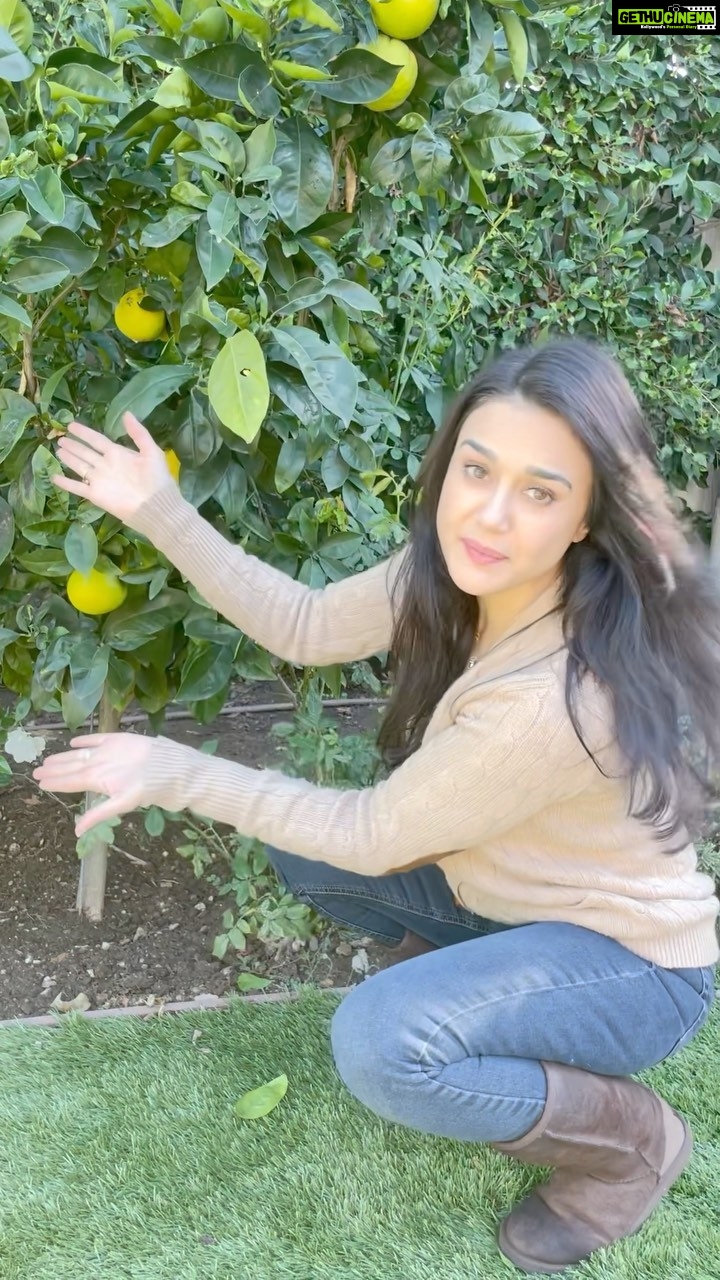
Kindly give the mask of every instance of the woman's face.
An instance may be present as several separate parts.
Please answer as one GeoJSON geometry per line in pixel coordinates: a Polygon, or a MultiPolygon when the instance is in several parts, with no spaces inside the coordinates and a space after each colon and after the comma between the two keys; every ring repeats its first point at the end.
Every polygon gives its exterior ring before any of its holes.
{"type": "Polygon", "coordinates": [[[584,520],[592,492],[591,458],[563,418],[518,396],[487,401],[472,411],[464,421],[443,484],[437,514],[437,533],[450,576],[458,588],[478,598],[536,583],[539,591],[555,580],[569,545],[583,539],[588,531],[584,520]],[[504,556],[503,560],[483,562],[472,555],[462,539],[468,539],[504,556]]]}

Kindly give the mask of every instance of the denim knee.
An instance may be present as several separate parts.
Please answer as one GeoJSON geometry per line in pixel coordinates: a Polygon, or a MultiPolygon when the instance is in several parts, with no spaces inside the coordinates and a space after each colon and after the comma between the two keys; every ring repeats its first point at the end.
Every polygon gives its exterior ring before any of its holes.
{"type": "Polygon", "coordinates": [[[394,1009],[388,1006],[387,1000],[379,1000],[383,974],[378,974],[357,986],[344,998],[331,1019],[330,1034],[333,1057],[339,1075],[348,1089],[354,1096],[380,1114],[390,1114],[382,1106],[383,1085],[391,1076],[397,1084],[404,1074],[402,1045],[403,1025],[401,1001],[394,1009]]]}

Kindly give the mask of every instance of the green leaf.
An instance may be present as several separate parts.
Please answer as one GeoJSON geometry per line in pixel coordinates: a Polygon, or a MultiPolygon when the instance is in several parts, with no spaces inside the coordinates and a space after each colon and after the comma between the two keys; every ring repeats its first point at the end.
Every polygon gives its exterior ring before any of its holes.
{"type": "Polygon", "coordinates": [[[461,147],[457,142],[456,144],[457,150],[462,162],[474,185],[473,199],[478,199],[481,207],[485,209],[489,208],[489,202],[485,188],[482,174],[483,160],[479,150],[476,146],[467,143],[461,147]]]}
{"type": "Polygon", "coordinates": [[[63,389],[66,393],[65,400],[71,400],[70,394],[64,379],[69,370],[76,368],[76,361],[72,360],[54,370],[44,383],[42,387],[40,399],[40,409],[42,413],[47,413],[57,390],[63,385],[63,389]]]}
{"type": "Polygon", "coordinates": [[[140,647],[149,640],[165,632],[184,617],[190,606],[190,599],[184,591],[167,588],[152,599],[139,604],[127,602],[108,615],[104,627],[104,638],[116,651],[131,651],[140,647]]]}
{"type": "Polygon", "coordinates": [[[63,711],[67,723],[75,727],[91,714],[100,701],[108,670],[110,650],[106,644],[99,644],[96,636],[78,636],[71,651],[68,680],[69,686],[63,699],[63,711]]]}
{"type": "Polygon", "coordinates": [[[63,547],[67,562],[75,569],[86,575],[92,569],[96,562],[98,554],[98,542],[94,529],[89,525],[73,522],[70,526],[65,537],[63,547]]]}
{"type": "Polygon", "coordinates": [[[239,102],[238,83],[241,73],[249,68],[254,68],[266,78],[268,74],[262,58],[256,53],[239,43],[228,43],[204,50],[190,58],[184,60],[180,64],[194,82],[210,97],[226,101],[239,102]]]}
{"type": "Polygon", "coordinates": [[[216,958],[222,960],[226,953],[230,944],[230,940],[227,934],[216,935],[212,950],[212,955],[216,958]]]}
{"type": "Polygon", "coordinates": [[[196,252],[208,291],[212,290],[217,284],[225,278],[234,261],[233,245],[218,239],[209,226],[207,219],[203,218],[198,224],[196,230],[196,252]]]}
{"type": "Polygon", "coordinates": [[[355,48],[345,51],[329,63],[329,70],[332,74],[332,80],[324,80],[316,85],[317,91],[322,97],[346,104],[360,104],[373,101],[387,91],[397,78],[397,67],[364,50],[355,48]]]}
{"type": "Polygon", "coordinates": [[[228,339],[212,364],[208,381],[208,396],[213,410],[221,422],[234,434],[246,441],[253,441],[265,418],[269,405],[269,389],[264,354],[256,337],[247,329],[228,339]]]}
{"type": "Polygon", "coordinates": [[[141,36],[134,39],[134,48],[154,62],[168,66],[172,66],[182,60],[182,50],[180,44],[170,38],[162,36],[141,36]]]}
{"type": "Polygon", "coordinates": [[[293,325],[273,327],[272,332],[275,341],[299,367],[308,386],[323,406],[340,419],[346,427],[350,424],[356,406],[359,382],[357,370],[336,344],[327,342],[310,329],[293,325]]]}
{"type": "Polygon", "coordinates": [[[304,435],[298,435],[284,441],[277,459],[275,474],[275,485],[278,493],[286,492],[295,483],[307,463],[307,454],[306,439],[304,435]]]}
{"type": "Polygon", "coordinates": [[[169,109],[158,107],[151,102],[143,102],[120,119],[118,123],[106,136],[106,142],[110,143],[132,137],[138,137],[148,134],[172,121],[176,113],[169,109]]]}
{"type": "Polygon", "coordinates": [[[367,289],[353,281],[338,278],[326,282],[325,289],[328,294],[340,301],[348,308],[361,313],[367,312],[382,315],[384,310],[378,299],[367,289]]]}
{"type": "Polygon", "coordinates": [[[18,393],[10,389],[0,389],[0,463],[5,460],[21,437],[28,421],[35,416],[37,411],[34,404],[18,393]]]}
{"type": "Polygon", "coordinates": [[[183,666],[180,686],[174,699],[179,702],[190,702],[196,700],[203,700],[213,696],[226,685],[232,673],[234,658],[234,648],[228,646],[204,645],[192,646],[183,666]]]}
{"type": "Polygon", "coordinates": [[[144,227],[140,240],[141,245],[153,248],[159,248],[171,243],[178,239],[189,226],[198,221],[201,215],[199,211],[185,208],[171,207],[167,214],[157,222],[148,222],[144,227]]]}
{"type": "Polygon", "coordinates": [[[147,0],[154,11],[161,29],[169,36],[174,36],[182,30],[182,20],[171,0],[147,0]]]}
{"type": "Polygon", "coordinates": [[[288,79],[312,82],[320,82],[330,78],[330,73],[311,64],[302,64],[282,59],[272,59],[271,66],[276,73],[288,79]]]}
{"type": "Polygon", "coordinates": [[[511,65],[514,77],[518,85],[522,85],[527,71],[528,55],[528,41],[524,26],[517,14],[509,9],[501,9],[499,14],[500,20],[505,32],[511,65]]]}
{"type": "Polygon", "coordinates": [[[287,291],[287,301],[277,308],[276,315],[283,316],[289,316],[307,308],[311,308],[328,296],[328,290],[324,282],[313,276],[300,279],[287,291]]]}
{"type": "Polygon", "coordinates": [[[243,972],[237,975],[236,983],[237,989],[241,992],[262,990],[272,983],[271,979],[262,977],[248,972],[243,972]]]}
{"type": "Polygon", "coordinates": [[[153,95],[152,100],[159,106],[177,110],[184,110],[192,107],[195,97],[199,97],[196,86],[184,70],[180,67],[173,67],[153,95]]]}
{"type": "Polygon", "coordinates": [[[149,807],[145,815],[144,821],[144,825],[147,832],[151,837],[156,838],[162,835],[166,825],[164,813],[159,807],[153,805],[149,807]]]}
{"type": "Polygon", "coordinates": [[[216,192],[213,196],[207,211],[207,222],[214,235],[222,239],[228,238],[237,227],[239,215],[238,203],[234,196],[226,192],[216,192]]]}
{"type": "Polygon", "coordinates": [[[0,564],[2,564],[9,554],[14,543],[15,527],[13,512],[6,500],[0,496],[0,564]]]}
{"type": "Polygon", "coordinates": [[[0,80],[12,82],[21,82],[33,75],[36,67],[26,58],[10,35],[9,31],[3,27],[0,27],[0,80]]]}
{"type": "Polygon", "coordinates": [[[16,556],[19,564],[33,574],[39,577],[60,577],[65,578],[69,575],[70,567],[62,551],[52,548],[42,548],[35,551],[25,552],[16,556]]]}
{"type": "Polygon", "coordinates": [[[412,170],[412,164],[410,156],[412,140],[409,136],[394,138],[382,145],[374,155],[370,163],[370,182],[384,186],[388,186],[400,183],[412,170]]]}
{"type": "Polygon", "coordinates": [[[195,120],[181,116],[176,122],[178,126],[198,140],[204,152],[219,164],[229,169],[237,177],[245,167],[245,149],[242,141],[232,129],[220,122],[212,121],[195,120]]]}
{"type": "Polygon", "coordinates": [[[4,294],[0,294],[0,315],[4,315],[18,322],[24,327],[29,329],[32,328],[32,321],[27,311],[21,305],[11,298],[4,294]]]}
{"type": "Polygon", "coordinates": [[[248,184],[274,175],[267,172],[273,158],[276,146],[276,135],[273,120],[267,120],[255,127],[252,132],[245,140],[246,166],[243,172],[243,183],[248,184]]]}
{"type": "Polygon", "coordinates": [[[22,293],[28,294],[43,291],[54,287],[66,279],[69,274],[68,268],[59,261],[44,257],[31,255],[22,259],[13,265],[5,274],[5,281],[22,293]]]}
{"type": "Polygon", "coordinates": [[[412,137],[411,152],[411,160],[423,194],[433,194],[444,185],[443,181],[453,163],[453,153],[448,139],[434,132],[430,126],[426,124],[412,137]]]}
{"type": "Polygon", "coordinates": [[[14,240],[21,235],[28,223],[28,214],[20,210],[11,210],[0,214],[0,249],[4,248],[14,240]]]}
{"type": "Polygon", "coordinates": [[[290,19],[300,19],[308,23],[331,31],[339,35],[343,31],[342,18],[338,9],[332,0],[324,0],[324,4],[316,3],[316,0],[290,0],[287,11],[290,19]]]}
{"type": "Polygon", "coordinates": [[[323,484],[329,493],[342,487],[350,472],[350,467],[340,453],[338,445],[334,444],[326,452],[323,456],[321,464],[321,476],[323,484]]]}
{"type": "Polygon", "coordinates": [[[0,0],[0,26],[7,28],[11,37],[23,52],[27,50],[32,42],[34,31],[34,24],[32,15],[26,5],[20,0],[0,0]]]}
{"type": "Polygon", "coordinates": [[[270,40],[273,34],[273,30],[268,21],[258,14],[251,0],[217,0],[220,6],[239,26],[242,30],[247,31],[259,41],[266,43],[270,40]]]}
{"type": "Polygon", "coordinates": [[[480,0],[469,0],[468,8],[470,19],[469,48],[469,70],[473,71],[481,68],[493,47],[495,31],[495,25],[493,17],[480,0]]]}
{"type": "Polygon", "coordinates": [[[545,134],[545,126],[528,113],[498,110],[489,112],[474,119],[468,127],[483,162],[489,167],[497,165],[508,165],[539,146],[545,134]]]}
{"type": "Polygon", "coordinates": [[[73,232],[63,227],[51,227],[44,232],[38,248],[42,254],[65,265],[70,273],[75,276],[81,276],[93,266],[98,256],[98,250],[87,245],[73,232]]]}
{"type": "Polygon", "coordinates": [[[5,113],[0,106],[0,161],[4,160],[10,152],[11,148],[11,138],[10,131],[5,113]]]}
{"type": "Polygon", "coordinates": [[[46,221],[52,224],[58,224],[63,221],[65,214],[65,197],[59,176],[53,168],[47,166],[37,169],[31,178],[20,178],[20,188],[29,205],[46,221]]]}
{"type": "Polygon", "coordinates": [[[498,107],[500,93],[499,84],[495,78],[484,74],[473,76],[460,76],[449,85],[444,95],[444,105],[448,111],[462,111],[468,115],[478,115],[498,107]]]}
{"type": "Polygon", "coordinates": [[[253,63],[242,70],[238,78],[237,91],[239,100],[253,116],[264,118],[275,118],[280,114],[282,105],[280,97],[273,84],[269,70],[264,63],[253,63]]]}
{"type": "Polygon", "coordinates": [[[373,471],[376,466],[376,460],[371,445],[360,437],[349,435],[341,440],[339,444],[340,454],[347,463],[359,473],[373,471]]]}
{"type": "MultiPolygon", "coordinates": [[[[99,845],[113,846],[115,828],[122,823],[120,817],[113,817],[97,824],[92,830],[83,833],[76,842],[76,850],[78,857],[82,859],[96,850],[99,845]]],[[[86,716],[79,707],[74,715],[70,703],[71,695],[62,694],[63,714],[67,725],[74,730],[82,724],[86,716]]]]}
{"type": "Polygon", "coordinates": [[[333,190],[333,166],[328,150],[305,120],[297,114],[277,128],[277,141],[273,161],[280,171],[279,176],[269,182],[269,192],[277,214],[293,232],[310,225],[325,211],[333,190]]]}
{"type": "Polygon", "coordinates": [[[59,68],[68,64],[78,64],[88,66],[100,71],[111,78],[118,73],[119,63],[87,49],[76,45],[68,47],[56,49],[49,54],[45,65],[49,68],[59,68]]]}
{"type": "Polygon", "coordinates": [[[244,1094],[235,1104],[234,1111],[237,1117],[243,1119],[254,1119],[264,1116],[274,1109],[286,1094],[288,1087],[288,1077],[283,1073],[268,1083],[244,1094]]]}
{"type": "Polygon", "coordinates": [[[115,80],[96,69],[80,63],[70,63],[59,68],[48,81],[51,98],[71,97],[85,103],[104,104],[123,104],[130,101],[129,92],[115,80]]]}
{"type": "Polygon", "coordinates": [[[184,180],[175,184],[170,190],[170,196],[174,202],[206,211],[210,203],[210,196],[194,184],[188,181],[184,180]]]}
{"type": "Polygon", "coordinates": [[[107,409],[105,423],[105,433],[111,440],[118,440],[123,436],[122,415],[129,410],[142,422],[157,406],[165,401],[190,379],[197,376],[195,365],[156,365],[142,370],[127,382],[113,399],[107,409]]]}

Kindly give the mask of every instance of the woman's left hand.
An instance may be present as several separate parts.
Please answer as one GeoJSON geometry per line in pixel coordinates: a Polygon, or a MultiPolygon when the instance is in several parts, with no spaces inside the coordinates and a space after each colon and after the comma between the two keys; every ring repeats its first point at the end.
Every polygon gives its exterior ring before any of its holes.
{"type": "Polygon", "coordinates": [[[149,802],[144,797],[146,772],[151,756],[153,739],[132,733],[86,735],[72,739],[70,744],[73,750],[49,756],[31,774],[42,789],[51,792],[96,792],[109,798],[80,816],[76,822],[75,830],[78,837],[109,818],[130,812],[149,802]]]}

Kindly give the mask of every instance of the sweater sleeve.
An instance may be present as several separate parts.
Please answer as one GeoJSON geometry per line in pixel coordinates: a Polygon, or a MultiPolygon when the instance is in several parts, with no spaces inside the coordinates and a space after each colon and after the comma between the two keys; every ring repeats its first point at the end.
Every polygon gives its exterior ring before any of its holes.
{"type": "Polygon", "coordinates": [[[353,661],[389,650],[392,631],[391,589],[407,550],[407,544],[391,556],[366,570],[320,588],[311,588],[229,542],[184,499],[176,485],[167,485],[139,507],[129,524],[151,542],[185,576],[212,607],[264,648],[291,663],[320,666],[353,661]]]}
{"type": "Polygon", "coordinates": [[[258,770],[207,755],[159,736],[145,779],[145,796],[139,804],[155,803],[173,812],[188,807],[202,816],[230,824],[244,834],[305,857],[364,874],[379,875],[431,861],[489,839],[513,827],[551,803],[578,793],[588,782],[588,757],[546,679],[540,678],[476,699],[450,727],[421,747],[377,786],[356,791],[326,788],[267,769],[258,770]]]}

